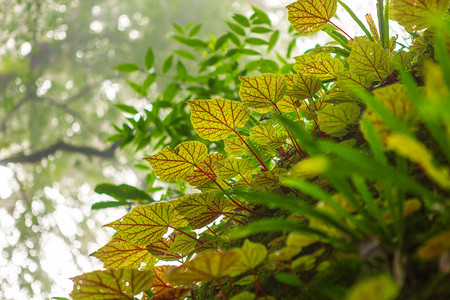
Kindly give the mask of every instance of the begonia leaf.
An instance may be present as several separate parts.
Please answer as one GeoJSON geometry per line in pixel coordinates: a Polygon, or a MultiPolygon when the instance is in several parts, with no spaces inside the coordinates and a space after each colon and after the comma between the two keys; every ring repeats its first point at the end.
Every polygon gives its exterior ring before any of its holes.
{"type": "Polygon", "coordinates": [[[252,172],[253,168],[246,160],[232,157],[230,157],[224,160],[216,162],[214,167],[217,174],[219,178],[225,179],[229,179],[234,178],[239,175],[242,177],[252,172]]]}
{"type": "Polygon", "coordinates": [[[293,84],[288,86],[286,93],[286,95],[295,97],[300,99],[311,98],[321,89],[322,84],[320,80],[317,76],[313,75],[306,75],[298,74],[295,76],[295,80],[293,84]]]}
{"type": "Polygon", "coordinates": [[[374,277],[363,279],[359,281],[351,287],[345,299],[346,300],[358,300],[362,299],[373,300],[391,300],[396,299],[400,291],[400,288],[394,280],[390,276],[386,275],[379,275],[374,277]]]}
{"type": "Polygon", "coordinates": [[[252,186],[253,188],[258,190],[262,189],[276,185],[279,185],[280,177],[286,174],[287,174],[287,170],[283,168],[278,168],[276,169],[270,170],[266,172],[261,172],[256,175],[252,182],[252,186]]]}
{"type": "Polygon", "coordinates": [[[217,195],[213,193],[198,193],[183,198],[183,200],[177,205],[176,209],[188,222],[190,227],[194,229],[201,228],[208,224],[209,224],[225,213],[232,213],[236,206],[228,199],[222,196],[217,195]]]}
{"type": "Polygon", "coordinates": [[[348,59],[349,68],[353,73],[365,75],[372,74],[376,75],[377,79],[382,81],[392,73],[392,68],[391,63],[390,52],[377,43],[371,41],[366,37],[359,37],[354,40],[351,53],[348,59]]]}
{"type": "MultiPolygon", "coordinates": [[[[167,251],[167,253],[178,253],[184,256],[186,255],[193,250],[198,242],[196,240],[189,236],[183,234],[179,234],[181,235],[176,236],[175,240],[167,251]]],[[[191,236],[196,237],[196,234],[191,232],[192,233],[189,233],[191,236]]]]}
{"type": "Polygon", "coordinates": [[[288,19],[289,21],[297,32],[302,35],[306,35],[315,33],[323,29],[336,12],[337,8],[337,0],[301,0],[294,2],[287,6],[288,12],[288,19]]]}
{"type": "Polygon", "coordinates": [[[150,253],[156,257],[161,260],[170,261],[174,261],[179,260],[186,256],[187,253],[177,253],[173,252],[169,253],[168,251],[173,243],[175,238],[171,234],[167,239],[162,237],[156,241],[153,242],[147,245],[146,248],[150,253]]]}
{"type": "Polygon", "coordinates": [[[107,270],[90,272],[71,278],[74,283],[74,286],[70,296],[75,300],[81,299],[86,300],[111,300],[122,299],[124,300],[133,299],[133,296],[138,294],[148,289],[151,285],[154,279],[154,273],[151,271],[141,271],[134,269],[111,269],[107,270]]]}
{"type": "Polygon", "coordinates": [[[166,273],[168,269],[173,267],[174,266],[165,265],[161,266],[153,267],[152,271],[154,272],[154,279],[152,285],[150,289],[152,293],[156,295],[161,292],[165,290],[169,289],[173,287],[164,277],[165,271],[166,273]]]}
{"type": "Polygon", "coordinates": [[[191,290],[191,288],[187,287],[175,287],[163,291],[157,295],[151,298],[153,300],[168,300],[181,299],[185,299],[185,298],[191,290]]]}
{"type": "Polygon", "coordinates": [[[191,109],[191,122],[196,133],[203,138],[211,141],[215,141],[227,138],[230,134],[234,133],[237,128],[243,127],[249,118],[250,112],[242,103],[235,101],[219,98],[208,100],[201,100],[187,101],[191,109]]]}
{"type": "Polygon", "coordinates": [[[366,89],[375,79],[375,76],[372,74],[366,75],[368,74],[357,74],[350,71],[344,71],[336,74],[337,82],[340,88],[347,90],[350,90],[354,88],[362,88],[366,89]]]}
{"type": "Polygon", "coordinates": [[[192,174],[183,179],[188,183],[193,186],[200,186],[211,180],[211,178],[215,179],[217,176],[213,169],[213,164],[218,161],[225,159],[226,157],[225,155],[217,153],[209,154],[202,162],[198,163],[192,174]]]}
{"type": "Polygon", "coordinates": [[[360,115],[360,107],[355,103],[349,102],[333,105],[329,105],[323,109],[318,112],[318,122],[321,130],[327,133],[331,134],[342,131],[344,129],[350,124],[354,123],[360,115]]]}
{"type": "Polygon", "coordinates": [[[290,92],[291,91],[293,86],[297,80],[298,76],[297,74],[287,74],[289,75],[285,75],[286,83],[286,90],[285,95],[277,104],[278,108],[283,112],[292,112],[294,111],[304,103],[303,99],[299,99],[293,96],[289,96],[290,92]]]}
{"type": "Polygon", "coordinates": [[[255,294],[248,291],[243,291],[238,294],[232,297],[230,300],[254,300],[256,298],[255,294]]]}
{"type": "Polygon", "coordinates": [[[321,80],[325,80],[332,79],[336,77],[336,73],[343,71],[344,67],[342,61],[338,59],[333,57],[329,54],[323,53],[318,54],[306,54],[299,56],[294,57],[296,61],[294,67],[294,71],[300,74],[307,75],[313,75],[321,80]]]}
{"type": "Polygon", "coordinates": [[[149,253],[147,249],[144,247],[137,246],[123,239],[119,236],[116,236],[109,242],[104,246],[95,252],[89,255],[99,259],[103,262],[105,268],[140,268],[141,263],[145,263],[147,268],[152,266],[156,261],[155,257],[149,253]]]}
{"type": "Polygon", "coordinates": [[[266,73],[258,76],[239,77],[241,83],[239,95],[244,105],[254,108],[266,108],[274,106],[279,101],[283,98],[286,88],[286,80],[283,75],[266,73]]]}
{"type": "Polygon", "coordinates": [[[172,283],[177,285],[190,284],[194,282],[206,282],[217,279],[229,274],[230,268],[239,260],[239,252],[231,250],[233,251],[221,252],[209,252],[201,253],[193,259],[176,268],[171,270],[166,274],[166,278],[172,283]]]}
{"type": "Polygon", "coordinates": [[[315,177],[321,175],[325,172],[329,170],[330,166],[330,160],[325,156],[317,155],[312,157],[306,158],[299,162],[290,169],[289,174],[293,176],[293,177],[306,179],[315,177]]]}
{"type": "Polygon", "coordinates": [[[242,247],[243,248],[238,249],[238,253],[239,255],[235,264],[232,265],[229,269],[229,276],[237,276],[249,270],[254,269],[258,266],[263,262],[267,255],[267,249],[263,244],[259,243],[254,243],[246,239],[242,247]]]}
{"type": "Polygon", "coordinates": [[[433,19],[439,19],[444,17],[449,7],[450,2],[447,0],[392,0],[390,3],[390,18],[396,21],[407,29],[417,31],[429,27],[433,25],[433,19]]]}
{"type": "MultiPolygon", "coordinates": [[[[234,138],[229,138],[224,140],[225,150],[228,154],[235,156],[241,156],[247,153],[248,149],[247,147],[241,139],[242,138],[236,137],[232,137],[234,138]]],[[[243,138],[247,143],[247,137],[243,136],[243,138]]]]}
{"type": "Polygon", "coordinates": [[[129,213],[117,220],[108,224],[104,225],[104,227],[112,227],[120,234],[122,238],[138,246],[146,246],[152,242],[156,241],[166,233],[169,227],[182,227],[187,225],[187,221],[180,216],[174,209],[174,205],[169,202],[158,202],[148,205],[143,205],[136,207],[129,213]]]}
{"type": "Polygon", "coordinates": [[[206,158],[208,149],[203,143],[195,141],[190,141],[181,143],[172,150],[168,146],[161,151],[154,155],[143,159],[148,160],[156,175],[165,181],[182,180],[193,173],[196,165],[201,162],[206,158]]]}
{"type": "Polygon", "coordinates": [[[302,248],[310,245],[318,240],[314,237],[305,235],[301,233],[295,232],[289,234],[286,241],[286,246],[291,247],[298,248],[302,249],[302,248]]]}
{"type": "Polygon", "coordinates": [[[250,129],[250,138],[259,144],[265,146],[267,146],[271,149],[275,149],[281,147],[285,142],[288,136],[286,132],[281,132],[277,131],[275,127],[271,124],[262,125],[256,126],[250,129]]]}

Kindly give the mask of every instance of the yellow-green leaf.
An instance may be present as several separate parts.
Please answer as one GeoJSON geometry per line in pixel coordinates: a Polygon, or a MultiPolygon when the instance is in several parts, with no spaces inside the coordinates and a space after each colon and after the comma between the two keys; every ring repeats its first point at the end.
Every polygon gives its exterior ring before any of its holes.
{"type": "Polygon", "coordinates": [[[236,178],[239,174],[242,178],[243,177],[252,172],[253,168],[246,160],[232,157],[230,157],[224,160],[216,162],[214,167],[217,174],[219,178],[226,179],[236,178]]]}
{"type": "Polygon", "coordinates": [[[175,238],[172,233],[167,239],[165,238],[161,238],[154,242],[153,242],[146,246],[146,248],[150,253],[156,257],[161,260],[168,261],[176,261],[182,259],[185,255],[185,253],[177,253],[173,252],[169,253],[168,250],[171,246],[173,243],[175,238]]]}
{"type": "Polygon", "coordinates": [[[167,290],[173,287],[170,283],[165,280],[164,275],[166,271],[170,268],[172,268],[173,267],[168,265],[164,265],[162,266],[158,266],[153,268],[152,270],[154,273],[155,277],[154,279],[150,290],[151,290],[153,294],[158,295],[156,294],[163,292],[161,291],[167,290]]]}
{"type": "Polygon", "coordinates": [[[390,18],[396,21],[407,29],[417,31],[429,27],[433,25],[433,19],[437,19],[444,18],[449,7],[449,1],[447,0],[392,0],[390,3],[390,18]]]}
{"type": "Polygon", "coordinates": [[[294,2],[287,6],[288,12],[288,18],[294,29],[301,35],[306,35],[315,33],[323,29],[334,15],[337,9],[337,0],[300,0],[295,2],[294,2]]]}
{"type": "Polygon", "coordinates": [[[366,75],[368,74],[357,74],[353,72],[349,71],[344,71],[336,74],[338,86],[342,89],[350,91],[353,89],[358,88],[362,88],[366,89],[375,79],[375,76],[372,74],[366,75]]]}
{"type": "Polygon", "coordinates": [[[363,299],[368,300],[392,300],[396,298],[400,291],[399,287],[391,277],[387,275],[378,275],[380,276],[373,277],[366,279],[361,280],[351,287],[345,299],[348,300],[359,300],[363,299]]]}
{"type": "Polygon", "coordinates": [[[70,295],[74,300],[82,299],[83,300],[96,300],[100,299],[109,300],[124,299],[122,300],[135,299],[132,297],[150,288],[154,279],[154,273],[151,271],[140,271],[133,269],[110,269],[110,270],[90,272],[71,278],[74,283],[73,289],[70,295]]]}
{"type": "Polygon", "coordinates": [[[286,90],[285,95],[277,104],[278,108],[283,112],[292,112],[294,111],[304,103],[303,99],[299,99],[295,97],[291,96],[288,96],[292,90],[293,87],[297,80],[299,75],[295,74],[287,74],[289,75],[285,75],[286,83],[286,90]]]}
{"type": "Polygon", "coordinates": [[[300,99],[311,98],[321,89],[322,84],[319,78],[314,75],[307,75],[297,74],[296,79],[292,86],[289,87],[286,92],[286,95],[295,97],[300,99]]]}
{"type": "Polygon", "coordinates": [[[231,298],[231,300],[254,300],[256,298],[255,294],[247,291],[243,291],[236,295],[231,298]]]}
{"type": "Polygon", "coordinates": [[[232,265],[229,269],[229,276],[237,276],[249,270],[254,269],[262,263],[267,256],[267,252],[266,248],[263,244],[259,243],[254,243],[246,239],[242,247],[243,248],[238,249],[238,253],[239,257],[237,259],[236,263],[232,265]]]}
{"type": "Polygon", "coordinates": [[[172,150],[168,146],[156,154],[150,157],[143,158],[149,162],[155,173],[158,176],[165,181],[181,180],[192,174],[196,165],[204,160],[208,154],[206,145],[200,142],[194,141],[190,141],[188,142],[183,142],[172,150]]]}
{"type": "Polygon", "coordinates": [[[258,190],[270,187],[275,185],[279,185],[280,177],[287,174],[287,170],[283,168],[277,168],[279,169],[275,169],[265,172],[261,172],[256,175],[252,182],[252,186],[253,188],[258,190]]]}
{"type": "Polygon", "coordinates": [[[307,75],[313,75],[321,80],[325,80],[332,79],[336,77],[336,73],[343,71],[344,67],[342,61],[338,59],[333,57],[329,54],[325,53],[318,54],[306,54],[299,56],[294,57],[296,61],[294,67],[294,71],[300,74],[307,75]]]}
{"type": "Polygon", "coordinates": [[[256,126],[250,129],[250,138],[256,142],[261,145],[266,146],[271,149],[275,149],[281,147],[285,142],[288,136],[285,131],[280,132],[271,124],[265,124],[263,125],[256,126]]]}
{"type": "MultiPolygon", "coordinates": [[[[191,290],[191,288],[187,287],[175,287],[163,291],[161,292],[157,295],[151,298],[151,300],[166,300],[181,299],[185,299],[187,295],[191,290]]],[[[150,298],[145,299],[145,300],[149,299],[150,300],[150,298]]]]}
{"type": "Polygon", "coordinates": [[[266,108],[274,106],[279,101],[283,98],[286,88],[286,80],[283,75],[266,73],[258,76],[239,77],[241,84],[239,94],[242,101],[246,106],[254,108],[266,108]]]}
{"type": "MultiPolygon", "coordinates": [[[[239,137],[232,137],[234,138],[229,138],[224,140],[225,150],[228,154],[235,156],[241,156],[245,154],[248,150],[247,146],[244,143],[239,137]]],[[[247,143],[247,137],[243,136],[243,138],[247,143]]]]}
{"type": "MultiPolygon", "coordinates": [[[[184,256],[186,255],[193,250],[198,242],[194,239],[193,238],[183,234],[179,234],[181,235],[176,236],[175,240],[167,251],[167,253],[178,253],[184,256]]],[[[196,237],[196,233],[192,232],[188,233],[194,237],[196,237]]]]}
{"type": "Polygon", "coordinates": [[[251,112],[240,102],[219,98],[209,100],[203,100],[187,101],[191,109],[191,122],[196,133],[203,138],[211,141],[215,141],[227,138],[230,134],[234,133],[237,128],[243,127],[248,120],[251,112]]]}
{"type": "Polygon", "coordinates": [[[145,247],[137,246],[123,239],[119,236],[116,236],[109,242],[104,246],[95,252],[90,255],[99,259],[103,262],[105,268],[139,268],[142,262],[146,264],[146,268],[152,267],[156,260],[154,256],[149,253],[145,247]]]}
{"type": "Polygon", "coordinates": [[[196,187],[200,186],[213,179],[217,177],[213,169],[213,164],[218,161],[225,159],[226,157],[224,154],[215,153],[207,156],[202,162],[198,163],[191,175],[187,176],[184,180],[191,185],[196,187]]]}
{"type": "Polygon", "coordinates": [[[360,115],[360,107],[355,103],[349,102],[333,105],[329,105],[324,108],[317,113],[319,125],[322,131],[331,134],[342,131],[344,129],[350,124],[354,123],[360,115]]]}
{"type": "Polygon", "coordinates": [[[366,75],[373,74],[381,81],[382,81],[391,74],[393,70],[391,64],[390,52],[377,43],[371,41],[366,37],[359,37],[354,40],[351,53],[348,58],[349,68],[353,73],[366,75]]]}
{"type": "Polygon", "coordinates": [[[201,228],[214,221],[219,217],[224,214],[230,213],[231,214],[236,207],[230,200],[222,196],[217,195],[213,193],[198,193],[183,198],[183,200],[177,205],[176,209],[188,222],[190,227],[194,229],[201,228]]]}
{"type": "Polygon", "coordinates": [[[235,251],[229,251],[225,252],[206,252],[200,254],[190,261],[176,268],[171,270],[166,274],[166,278],[172,283],[176,285],[192,284],[194,282],[206,282],[217,279],[229,274],[229,269],[236,263],[239,258],[239,254],[235,251]]]}
{"type": "Polygon", "coordinates": [[[302,249],[303,247],[311,245],[313,243],[317,242],[317,239],[311,236],[308,236],[301,233],[290,233],[286,241],[286,245],[289,247],[299,248],[302,249]]]}
{"type": "Polygon", "coordinates": [[[442,255],[450,250],[450,230],[448,230],[433,236],[420,246],[418,252],[419,257],[425,260],[435,259],[442,255]]]}
{"type": "Polygon", "coordinates": [[[111,223],[104,225],[104,227],[112,227],[120,234],[122,238],[138,246],[145,246],[156,241],[166,233],[169,227],[182,227],[187,225],[187,221],[180,216],[178,214],[174,209],[174,205],[169,202],[157,202],[149,205],[142,205],[135,208],[123,217],[111,223]]]}
{"type": "Polygon", "coordinates": [[[414,138],[404,134],[396,133],[388,136],[386,140],[386,149],[395,151],[398,154],[407,158],[413,162],[416,163],[424,170],[428,177],[445,189],[450,190],[450,175],[448,167],[439,167],[434,164],[432,153],[421,143],[414,138]]]}
{"type": "Polygon", "coordinates": [[[273,252],[269,254],[268,259],[273,262],[277,262],[290,260],[299,253],[301,252],[301,248],[293,247],[285,247],[281,249],[273,252]]]}
{"type": "Polygon", "coordinates": [[[289,174],[294,177],[306,179],[315,177],[321,175],[325,172],[329,170],[330,166],[330,160],[325,156],[317,155],[312,157],[304,159],[295,165],[290,169],[289,174]]]}

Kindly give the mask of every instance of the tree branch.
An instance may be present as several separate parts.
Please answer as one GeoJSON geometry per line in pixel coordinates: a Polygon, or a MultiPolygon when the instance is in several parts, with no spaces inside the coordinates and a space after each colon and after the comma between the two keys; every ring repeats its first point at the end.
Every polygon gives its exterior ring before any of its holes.
{"type": "Polygon", "coordinates": [[[120,146],[120,141],[114,143],[108,148],[104,150],[99,150],[91,147],[85,146],[78,146],[67,144],[61,141],[60,141],[42,150],[29,155],[21,155],[10,157],[11,158],[0,159],[0,165],[6,165],[9,163],[35,163],[40,161],[44,158],[58,151],[63,151],[67,152],[76,153],[88,156],[96,156],[102,158],[108,159],[113,157],[116,149],[120,146]]]}

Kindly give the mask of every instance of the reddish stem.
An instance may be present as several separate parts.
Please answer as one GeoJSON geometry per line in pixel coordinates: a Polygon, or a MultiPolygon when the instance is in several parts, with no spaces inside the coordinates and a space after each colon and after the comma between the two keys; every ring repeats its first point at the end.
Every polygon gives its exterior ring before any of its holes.
{"type": "Polygon", "coordinates": [[[179,232],[197,241],[198,243],[203,244],[204,244],[204,242],[198,239],[183,231],[177,228],[170,226],[167,227],[174,229],[172,230],[174,230],[179,232]]]}
{"type": "Polygon", "coordinates": [[[357,136],[361,138],[361,140],[367,143],[366,139],[359,133],[361,132],[359,132],[354,128],[352,126],[348,125],[348,126],[357,136]]]}
{"type": "MultiPolygon", "coordinates": [[[[292,136],[289,130],[286,126],[287,125],[283,124],[288,135],[294,147],[299,154],[302,158],[307,157],[306,153],[301,149],[297,142],[292,136]]],[[[275,103],[273,106],[276,112],[281,116],[283,115],[279,109],[275,103]]]]}
{"type": "Polygon", "coordinates": [[[284,155],[287,159],[290,159],[289,155],[285,153],[281,147],[279,149],[281,157],[283,153],[284,155]]]}
{"type": "Polygon", "coordinates": [[[335,24],[330,20],[328,22],[339,30],[345,35],[352,41],[353,41],[353,38],[352,38],[343,30],[335,24]]]}
{"type": "Polygon", "coordinates": [[[251,152],[254,156],[260,163],[263,168],[267,171],[269,171],[269,170],[258,156],[253,150],[246,142],[240,134],[234,129],[235,134],[239,137],[246,146],[251,152]]]}
{"type": "Polygon", "coordinates": [[[216,281],[218,284],[224,297],[225,297],[225,299],[229,300],[229,297],[222,284],[220,279],[216,279],[216,281]]]}
{"type": "Polygon", "coordinates": [[[226,277],[229,283],[233,289],[236,294],[239,294],[239,292],[236,288],[234,284],[231,280],[229,276],[227,274],[226,277]]]}

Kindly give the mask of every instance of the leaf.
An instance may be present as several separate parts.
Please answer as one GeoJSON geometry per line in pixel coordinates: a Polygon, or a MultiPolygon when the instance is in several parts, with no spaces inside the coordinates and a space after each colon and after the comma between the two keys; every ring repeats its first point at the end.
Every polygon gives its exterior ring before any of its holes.
{"type": "Polygon", "coordinates": [[[247,291],[243,291],[238,294],[232,297],[231,300],[254,300],[256,298],[255,294],[247,291]]]}
{"type": "Polygon", "coordinates": [[[174,241],[174,238],[172,234],[168,239],[164,238],[161,238],[156,241],[151,243],[146,246],[146,249],[153,255],[160,260],[169,261],[177,261],[181,259],[187,255],[187,253],[181,253],[167,252],[170,248],[174,241]]]}
{"type": "MultiPolygon", "coordinates": [[[[244,143],[239,137],[236,137],[232,138],[224,139],[225,151],[229,154],[235,156],[241,156],[245,154],[248,150],[247,146],[244,143]]],[[[243,138],[246,142],[247,138],[248,137],[243,136],[243,138]]]]}
{"type": "Polygon", "coordinates": [[[104,246],[90,255],[99,259],[104,263],[104,268],[132,268],[136,269],[140,267],[141,263],[145,263],[146,268],[153,266],[156,261],[155,257],[149,253],[145,247],[140,247],[133,244],[123,239],[119,236],[115,236],[113,239],[104,246]]]}
{"type": "Polygon", "coordinates": [[[415,55],[413,52],[409,51],[407,52],[403,50],[399,50],[401,51],[396,52],[393,57],[393,64],[395,64],[405,67],[409,66],[413,60],[415,55]]]}
{"type": "Polygon", "coordinates": [[[428,239],[419,247],[418,254],[419,257],[424,260],[429,260],[438,258],[440,255],[444,254],[450,250],[450,229],[439,233],[428,239]]]}
{"type": "Polygon", "coordinates": [[[168,265],[164,265],[162,266],[158,266],[153,268],[152,270],[154,273],[155,278],[154,279],[151,288],[151,292],[155,295],[159,294],[160,293],[173,287],[170,283],[165,280],[164,275],[166,271],[170,268],[172,268],[173,267],[168,265]]]}
{"type": "Polygon", "coordinates": [[[173,288],[163,291],[151,299],[154,300],[167,300],[180,299],[184,299],[191,290],[191,288],[187,287],[175,287],[177,288],[173,288]]]}
{"type": "Polygon", "coordinates": [[[337,83],[340,88],[349,91],[356,88],[362,88],[366,89],[375,79],[375,77],[373,74],[369,75],[365,74],[357,74],[350,71],[342,71],[344,72],[340,72],[336,73],[337,83]]]}
{"type": "Polygon", "coordinates": [[[348,59],[349,69],[356,74],[360,74],[364,75],[375,74],[377,77],[381,81],[392,73],[392,68],[390,60],[390,55],[389,51],[378,44],[370,41],[367,37],[358,37],[354,40],[351,53],[348,59]]]}
{"type": "Polygon", "coordinates": [[[317,113],[318,118],[318,122],[321,130],[327,133],[331,134],[339,132],[346,128],[349,125],[353,123],[357,120],[360,115],[360,107],[356,103],[348,102],[335,105],[329,105],[324,108],[317,113]]]}
{"type": "Polygon", "coordinates": [[[173,151],[168,146],[161,151],[154,155],[143,159],[148,160],[156,175],[160,177],[161,180],[165,181],[182,180],[191,175],[194,171],[195,167],[207,157],[207,147],[203,143],[195,141],[188,141],[190,142],[185,142],[175,147],[173,151]]]}
{"type": "Polygon", "coordinates": [[[135,115],[133,114],[137,114],[139,113],[134,107],[123,104],[115,104],[116,107],[122,111],[125,112],[129,113],[135,115]]]}
{"type": "Polygon", "coordinates": [[[287,6],[288,12],[288,19],[289,21],[297,32],[302,35],[306,35],[315,33],[323,29],[336,12],[337,8],[337,0],[301,0],[294,2],[287,6]]]}
{"type": "Polygon", "coordinates": [[[297,277],[291,274],[287,273],[280,272],[280,273],[275,274],[275,277],[279,282],[294,286],[298,287],[302,287],[304,285],[302,281],[297,277]]]}
{"type": "Polygon", "coordinates": [[[101,201],[103,202],[98,202],[93,204],[91,207],[92,210],[104,209],[106,208],[117,207],[121,206],[130,205],[131,203],[124,201],[101,201]]]}
{"type": "Polygon", "coordinates": [[[245,42],[251,45],[266,45],[268,42],[266,40],[258,38],[250,37],[245,40],[245,42]]]}
{"type": "Polygon", "coordinates": [[[279,38],[280,33],[279,30],[275,30],[277,31],[274,31],[269,40],[268,45],[268,50],[266,51],[269,51],[273,49],[273,48],[276,44],[279,38]]]}
{"type": "Polygon", "coordinates": [[[237,34],[243,36],[247,35],[246,34],[245,30],[237,24],[230,22],[226,21],[228,22],[226,22],[229,28],[237,34]]]}
{"type": "Polygon", "coordinates": [[[294,83],[286,90],[286,95],[301,99],[311,98],[321,89],[322,83],[319,78],[314,75],[305,75],[299,74],[292,78],[295,79],[294,83]]]}
{"type": "Polygon", "coordinates": [[[433,161],[433,154],[421,143],[414,138],[404,134],[395,133],[388,136],[386,140],[386,149],[395,151],[398,154],[409,159],[413,162],[418,164],[425,172],[428,176],[431,179],[444,189],[450,190],[450,173],[448,167],[436,167],[433,161]]]}
{"type": "Polygon", "coordinates": [[[113,69],[118,70],[116,71],[127,73],[131,73],[139,70],[139,66],[135,64],[127,63],[123,64],[121,64],[114,67],[113,69]]]}
{"type": "Polygon", "coordinates": [[[194,194],[189,196],[183,197],[182,201],[176,207],[177,212],[183,216],[187,220],[190,227],[194,229],[199,229],[213,222],[222,215],[227,213],[232,214],[236,206],[228,199],[222,196],[219,196],[213,193],[202,193],[200,194],[194,194]]]}
{"type": "Polygon", "coordinates": [[[250,24],[248,19],[244,15],[238,14],[234,14],[232,18],[238,23],[243,26],[246,27],[250,27],[250,24]]]}
{"type": "Polygon", "coordinates": [[[173,55],[170,55],[164,62],[162,67],[162,71],[164,74],[168,72],[172,66],[173,62],[173,55]]]}
{"type": "Polygon", "coordinates": [[[390,276],[386,275],[379,275],[371,278],[361,280],[352,286],[349,291],[345,299],[348,300],[358,300],[362,299],[371,300],[392,300],[396,298],[400,291],[400,288],[390,276]]]}
{"type": "Polygon", "coordinates": [[[301,252],[301,248],[295,247],[286,247],[279,250],[273,252],[269,255],[268,259],[273,262],[279,262],[291,260],[292,258],[301,252]]]}
{"type": "Polygon", "coordinates": [[[237,262],[239,255],[237,251],[228,251],[226,252],[208,252],[200,254],[190,261],[168,272],[166,278],[172,283],[178,285],[190,284],[194,282],[206,282],[217,279],[229,274],[230,268],[237,262]]]}
{"type": "Polygon", "coordinates": [[[191,60],[195,60],[196,59],[195,55],[188,51],[182,50],[175,50],[177,51],[173,51],[181,57],[191,60]]]}
{"type": "Polygon", "coordinates": [[[396,21],[407,29],[409,30],[416,31],[432,26],[434,23],[433,19],[435,20],[444,18],[449,7],[449,0],[423,0],[419,1],[415,0],[392,0],[390,3],[390,18],[396,21]]]}
{"type": "Polygon", "coordinates": [[[141,201],[143,200],[154,201],[152,197],[145,192],[135,187],[126,184],[116,185],[108,183],[103,183],[105,184],[100,184],[96,186],[94,191],[99,194],[106,194],[120,201],[129,200],[134,200],[141,201]]]}
{"type": "Polygon", "coordinates": [[[172,203],[168,202],[157,202],[150,205],[142,205],[135,208],[123,217],[113,222],[107,224],[102,227],[110,227],[115,229],[120,235],[124,239],[138,246],[145,246],[160,239],[167,232],[168,228],[175,228],[185,226],[187,225],[187,221],[177,214],[172,203]]]}
{"type": "Polygon", "coordinates": [[[239,285],[246,285],[253,284],[254,282],[254,277],[253,275],[250,275],[246,276],[242,278],[235,282],[234,283],[234,284],[239,285]]]}
{"type": "Polygon", "coordinates": [[[187,101],[191,109],[191,122],[196,133],[201,137],[208,140],[213,141],[224,139],[234,132],[238,128],[243,127],[246,123],[250,116],[250,112],[242,103],[235,101],[219,98],[208,100],[203,100],[187,101]]]}
{"type": "Polygon", "coordinates": [[[254,269],[262,263],[267,256],[267,252],[266,248],[263,244],[259,243],[254,243],[247,239],[246,239],[241,249],[236,249],[238,254],[237,260],[228,270],[228,274],[233,277],[241,274],[249,270],[254,269]]]}
{"type": "Polygon", "coordinates": [[[330,160],[326,156],[320,155],[315,155],[315,156],[304,159],[296,164],[290,169],[289,174],[297,178],[301,178],[305,179],[309,178],[313,178],[319,175],[323,175],[327,171],[329,170],[331,165],[330,160]]]}
{"type": "Polygon", "coordinates": [[[241,177],[244,177],[252,172],[253,168],[246,160],[232,157],[230,157],[223,160],[216,162],[214,166],[215,171],[219,178],[226,179],[236,178],[239,174],[241,177]]]}
{"type": "Polygon", "coordinates": [[[317,238],[300,233],[297,233],[293,232],[295,233],[290,233],[286,241],[286,246],[288,247],[292,247],[302,249],[302,248],[310,245],[318,241],[317,238]]]}
{"type": "Polygon", "coordinates": [[[276,169],[270,170],[266,172],[261,172],[256,175],[252,182],[252,187],[256,190],[260,190],[266,188],[268,188],[275,185],[279,185],[279,183],[280,177],[287,174],[287,170],[282,168],[278,168],[280,169],[276,169]]]}
{"type": "Polygon", "coordinates": [[[344,66],[341,60],[334,58],[329,54],[323,53],[318,54],[306,54],[299,56],[293,57],[296,61],[294,67],[294,71],[300,74],[307,75],[314,75],[321,80],[326,80],[335,78],[337,72],[343,71],[344,66]]]}
{"type": "Polygon", "coordinates": [[[75,300],[81,299],[86,300],[109,299],[121,299],[125,300],[134,298],[132,297],[144,291],[150,287],[154,279],[154,275],[152,271],[140,271],[133,269],[109,269],[111,270],[89,272],[72,278],[70,279],[74,282],[74,286],[70,296],[75,300]]]}
{"type": "MultiPolygon", "coordinates": [[[[181,234],[176,237],[174,241],[170,247],[167,251],[167,253],[178,253],[182,255],[183,256],[187,256],[187,254],[191,252],[194,249],[198,242],[192,238],[186,235],[182,234],[181,234]]],[[[191,235],[195,235],[194,237],[196,237],[196,233],[190,233],[191,235]]]]}
{"type": "Polygon", "coordinates": [[[145,61],[144,59],[146,69],[149,70],[153,67],[155,59],[154,54],[152,50],[152,48],[148,48],[148,49],[145,56],[145,61]]]}
{"type": "Polygon", "coordinates": [[[244,105],[254,108],[267,108],[274,105],[283,98],[286,87],[286,80],[283,75],[265,73],[259,76],[239,77],[241,83],[239,95],[244,105]]]}
{"type": "Polygon", "coordinates": [[[256,142],[261,145],[266,146],[271,149],[275,149],[281,147],[285,142],[288,137],[286,131],[278,132],[276,128],[271,124],[262,125],[256,126],[250,129],[250,138],[256,142]]]}
{"type": "Polygon", "coordinates": [[[193,186],[200,186],[211,180],[211,178],[215,179],[217,176],[213,169],[213,166],[215,162],[225,159],[226,157],[225,155],[217,153],[213,153],[215,154],[210,154],[201,162],[194,168],[194,172],[190,175],[183,179],[188,183],[193,186]]]}

